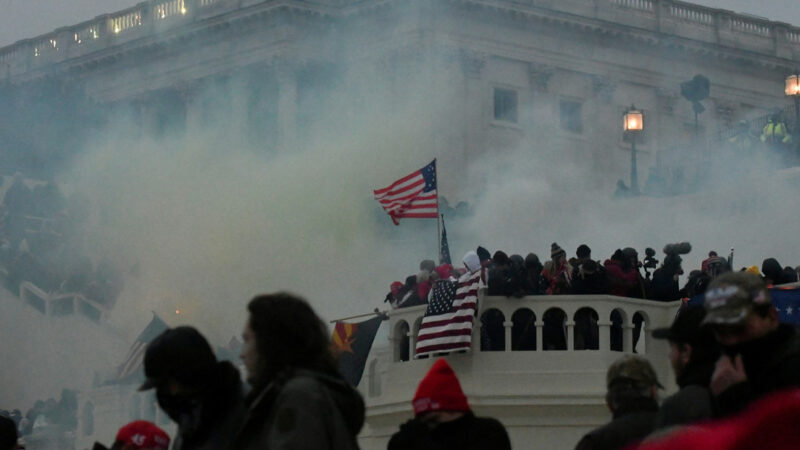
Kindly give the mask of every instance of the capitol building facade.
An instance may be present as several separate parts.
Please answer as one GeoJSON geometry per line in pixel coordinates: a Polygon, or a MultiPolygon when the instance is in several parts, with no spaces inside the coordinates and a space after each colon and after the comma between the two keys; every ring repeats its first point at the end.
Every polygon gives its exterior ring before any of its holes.
{"type": "MultiPolygon", "coordinates": [[[[242,114],[242,135],[268,151],[291,152],[315,136],[314,124],[326,119],[321,115],[352,115],[365,109],[391,126],[392,114],[417,95],[413,113],[430,127],[418,127],[445,177],[455,180],[476,158],[509,148],[582,163],[579,175],[591,180],[595,188],[611,191],[618,179],[629,179],[631,147],[622,134],[622,113],[633,104],[645,112],[646,130],[636,139],[640,178],[653,168],[690,170],[711,153],[722,134],[744,118],[758,133],[769,111],[791,105],[784,96],[783,81],[800,59],[800,27],[671,0],[495,0],[321,1],[201,0],[152,0],[0,49],[0,80],[16,84],[45,79],[67,80],[101,103],[132,106],[139,124],[153,128],[207,126],[219,111],[242,114]],[[699,73],[710,80],[710,93],[696,122],[691,103],[681,96],[680,85],[699,73]],[[338,98],[334,114],[326,105],[338,98]]],[[[455,184],[440,189],[448,199],[462,187],[455,184]]]]}

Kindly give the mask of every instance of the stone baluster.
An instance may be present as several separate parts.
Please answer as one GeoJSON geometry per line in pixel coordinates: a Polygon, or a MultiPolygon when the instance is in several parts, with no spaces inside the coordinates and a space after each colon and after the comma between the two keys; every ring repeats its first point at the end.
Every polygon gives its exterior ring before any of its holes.
{"type": "Polygon", "coordinates": [[[628,353],[633,353],[633,345],[632,347],[634,326],[629,324],[625,323],[622,325],[623,333],[623,352],[628,353]]]}
{"type": "Polygon", "coordinates": [[[596,324],[598,325],[599,349],[601,351],[611,351],[610,338],[612,322],[608,321],[601,320],[596,324]]]}
{"type": "Polygon", "coordinates": [[[536,334],[536,351],[542,351],[544,348],[543,335],[543,331],[544,323],[542,320],[538,320],[535,322],[536,334]]]}
{"type": "Polygon", "coordinates": [[[512,335],[513,321],[505,321],[503,322],[505,334],[505,351],[507,352],[512,351],[512,335]]]}
{"type": "Polygon", "coordinates": [[[575,322],[571,320],[566,321],[567,333],[567,350],[570,351],[574,350],[574,334],[575,322]]]}

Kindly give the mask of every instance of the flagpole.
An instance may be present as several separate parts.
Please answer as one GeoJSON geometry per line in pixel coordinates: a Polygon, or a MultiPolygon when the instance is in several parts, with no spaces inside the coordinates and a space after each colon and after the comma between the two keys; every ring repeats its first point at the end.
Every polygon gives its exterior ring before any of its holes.
{"type": "MultiPolygon", "coordinates": [[[[437,193],[436,204],[437,202],[437,252],[439,255],[438,261],[441,265],[441,225],[440,218],[441,214],[439,214],[439,185],[438,168],[438,164],[434,164],[437,193]]],[[[433,160],[436,162],[436,159],[433,160]]]]}
{"type": "Polygon", "coordinates": [[[334,320],[330,320],[329,323],[334,323],[346,320],[349,320],[359,318],[372,316],[376,315],[381,316],[386,316],[388,311],[380,311],[376,308],[373,312],[337,319],[334,320]]]}

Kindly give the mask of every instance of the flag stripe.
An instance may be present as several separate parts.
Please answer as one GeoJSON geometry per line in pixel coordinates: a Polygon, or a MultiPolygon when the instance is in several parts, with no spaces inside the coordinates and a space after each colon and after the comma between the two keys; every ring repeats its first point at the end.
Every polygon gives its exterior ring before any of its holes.
{"type": "Polygon", "coordinates": [[[391,217],[395,224],[398,224],[397,218],[438,218],[438,199],[435,160],[423,168],[401,178],[385,188],[374,190],[374,197],[391,217]]]}
{"type": "Polygon", "coordinates": [[[448,352],[458,350],[469,350],[471,346],[475,312],[477,308],[477,295],[481,281],[480,270],[474,273],[466,275],[454,286],[441,281],[434,285],[432,298],[420,327],[415,352],[416,357],[442,352],[448,352]]]}

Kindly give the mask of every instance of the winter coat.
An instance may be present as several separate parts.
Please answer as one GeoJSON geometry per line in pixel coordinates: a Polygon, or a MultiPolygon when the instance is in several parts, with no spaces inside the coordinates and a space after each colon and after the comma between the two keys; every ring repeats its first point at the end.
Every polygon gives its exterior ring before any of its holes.
{"type": "Polygon", "coordinates": [[[196,422],[179,422],[177,431],[172,445],[172,450],[223,450],[229,447],[230,440],[245,414],[244,391],[239,372],[229,361],[218,362],[214,377],[213,390],[201,399],[198,415],[194,416],[200,419],[196,422]]]}
{"type": "Polygon", "coordinates": [[[680,425],[686,425],[713,418],[713,404],[711,391],[708,387],[715,366],[712,362],[704,363],[690,362],[684,369],[683,374],[676,380],[681,389],[675,394],[665,399],[661,405],[656,423],[656,428],[665,428],[680,425]]]}
{"type": "Polygon", "coordinates": [[[615,413],[612,421],[606,425],[586,434],[578,443],[574,450],[621,450],[629,445],[642,440],[654,430],[657,416],[657,406],[654,401],[649,409],[615,413]]]}
{"type": "Polygon", "coordinates": [[[472,412],[468,412],[465,416],[450,422],[441,423],[432,430],[417,419],[412,419],[401,425],[400,430],[391,437],[387,450],[511,450],[510,440],[504,427],[497,419],[476,417],[472,412]]]}
{"type": "Polygon", "coordinates": [[[569,294],[571,287],[571,267],[569,263],[564,260],[563,264],[556,268],[552,260],[546,263],[541,274],[546,281],[547,284],[546,295],[558,295],[569,294]]]}
{"type": "Polygon", "coordinates": [[[672,301],[680,299],[681,297],[678,281],[675,276],[677,273],[676,268],[664,266],[654,272],[651,284],[653,296],[653,300],[666,301],[672,301]]]}
{"type": "Polygon", "coordinates": [[[786,324],[781,324],[776,330],[762,337],[728,350],[732,354],[737,353],[741,354],[744,367],[748,379],[744,382],[733,385],[718,395],[715,399],[715,412],[718,417],[736,413],[754,400],[771,392],[792,387],[800,387],[800,337],[793,326],[786,324]]]}
{"type": "Polygon", "coordinates": [[[611,260],[606,260],[604,264],[608,285],[610,295],[626,297],[631,291],[636,289],[639,277],[637,272],[632,269],[625,271],[619,262],[611,260]]]}
{"type": "Polygon", "coordinates": [[[356,436],[364,424],[365,408],[361,395],[337,374],[329,374],[303,369],[287,369],[265,388],[252,394],[248,400],[249,408],[239,431],[230,450],[358,450],[356,436]]]}

